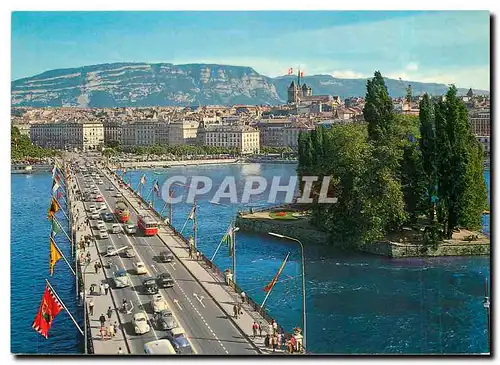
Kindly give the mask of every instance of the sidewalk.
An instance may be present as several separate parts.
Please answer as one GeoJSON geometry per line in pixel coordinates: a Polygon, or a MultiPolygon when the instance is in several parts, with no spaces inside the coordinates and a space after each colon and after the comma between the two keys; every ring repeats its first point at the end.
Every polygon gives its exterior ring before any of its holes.
{"type": "MultiPolygon", "coordinates": [[[[161,225],[158,236],[174,254],[194,277],[199,281],[201,285],[218,304],[230,319],[261,352],[265,354],[273,354],[272,348],[266,348],[264,344],[264,339],[268,330],[269,324],[259,313],[255,311],[247,304],[242,305],[243,314],[236,319],[233,316],[233,307],[235,303],[241,302],[241,298],[232,287],[228,286],[224,280],[214,273],[201,260],[197,262],[196,259],[189,258],[188,247],[187,243],[174,234],[172,230],[164,225],[161,225]],[[256,336],[254,340],[252,327],[254,320],[258,323],[263,325],[262,333],[262,337],[256,336]]],[[[133,208],[140,209],[137,197],[129,190],[125,188],[120,190],[125,198],[133,208]]],[[[113,181],[118,190],[116,180],[107,171],[103,172],[113,181]]],[[[284,354],[285,350],[277,349],[275,354],[284,354]]]]}
{"type": "Polygon", "coordinates": [[[92,236],[92,231],[89,225],[85,223],[86,213],[84,203],[80,200],[73,200],[73,216],[78,216],[75,224],[76,230],[76,256],[81,264],[82,275],[84,286],[87,308],[87,314],[90,325],[90,330],[93,346],[93,353],[97,355],[117,355],[120,346],[124,354],[128,354],[129,350],[124,338],[122,328],[122,324],[117,315],[117,311],[111,296],[111,284],[107,295],[101,294],[99,289],[101,284],[110,283],[106,277],[103,269],[100,269],[96,275],[94,264],[100,262],[98,249],[92,240],[89,247],[81,248],[79,244],[87,234],[92,236]],[[112,339],[101,338],[101,325],[99,320],[100,314],[104,314],[106,318],[105,327],[116,322],[118,327],[115,335],[112,339]],[[85,258],[90,251],[90,265],[85,265],[85,259],[81,260],[81,257],[85,258]],[[107,313],[108,307],[112,307],[113,313],[110,320],[108,320],[107,313]],[[95,284],[96,289],[94,294],[90,296],[90,285],[95,284]],[[94,302],[93,314],[90,314],[89,304],[91,300],[94,302]]]}

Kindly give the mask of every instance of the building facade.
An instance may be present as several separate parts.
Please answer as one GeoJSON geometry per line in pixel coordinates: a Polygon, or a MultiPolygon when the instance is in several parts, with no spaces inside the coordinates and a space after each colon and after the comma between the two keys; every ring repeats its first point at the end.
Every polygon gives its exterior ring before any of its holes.
{"type": "Polygon", "coordinates": [[[30,129],[30,138],[33,144],[43,147],[49,148],[73,150],[76,149],[85,151],[90,150],[98,150],[104,145],[104,128],[102,123],[88,122],[81,123],[67,122],[58,122],[56,123],[43,123],[33,124],[30,129]]]}
{"type": "Polygon", "coordinates": [[[201,129],[200,133],[202,136],[205,145],[230,148],[236,148],[242,154],[248,154],[259,153],[260,151],[259,130],[248,126],[234,125],[211,125],[201,129]]]}
{"type": "Polygon", "coordinates": [[[179,121],[171,122],[169,126],[168,137],[168,144],[172,145],[195,144],[197,141],[197,137],[199,122],[197,121],[181,120],[183,121],[179,121]]]}
{"type": "Polygon", "coordinates": [[[104,124],[104,141],[105,143],[116,142],[120,142],[121,140],[121,134],[122,130],[121,123],[119,122],[108,122],[104,124]]]}
{"type": "Polygon", "coordinates": [[[479,110],[472,110],[469,115],[469,119],[471,127],[472,133],[477,136],[490,136],[490,109],[481,109],[479,110]]]}

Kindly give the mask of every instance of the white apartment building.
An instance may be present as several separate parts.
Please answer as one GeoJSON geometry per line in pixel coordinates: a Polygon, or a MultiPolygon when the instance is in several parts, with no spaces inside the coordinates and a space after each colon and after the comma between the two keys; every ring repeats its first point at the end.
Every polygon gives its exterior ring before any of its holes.
{"type": "Polygon", "coordinates": [[[157,121],[138,121],[133,123],[123,124],[121,128],[121,143],[124,148],[129,148],[135,146],[150,146],[156,144],[156,137],[157,121]]]}
{"type": "Polygon", "coordinates": [[[164,145],[169,143],[169,123],[165,121],[163,122],[158,122],[156,126],[156,143],[164,145]]]}
{"type": "Polygon", "coordinates": [[[472,131],[473,134],[477,136],[490,136],[491,133],[490,128],[491,119],[490,118],[490,109],[481,109],[479,110],[472,110],[469,115],[469,119],[472,131]]]}
{"type": "Polygon", "coordinates": [[[168,144],[172,145],[195,144],[197,140],[199,121],[183,120],[181,121],[174,121],[169,124],[168,137],[168,144]]]}
{"type": "Polygon", "coordinates": [[[104,124],[104,139],[105,143],[108,143],[114,141],[120,142],[121,140],[121,132],[122,134],[121,122],[109,122],[104,124]]]}
{"type": "Polygon", "coordinates": [[[30,138],[33,144],[43,147],[59,149],[75,149],[87,151],[88,150],[96,150],[103,146],[104,142],[104,128],[102,123],[90,122],[79,123],[71,122],[57,122],[55,123],[45,123],[33,124],[30,129],[30,138]]]}
{"type": "Polygon", "coordinates": [[[204,139],[204,145],[223,147],[229,147],[237,148],[241,154],[246,154],[259,153],[260,149],[260,142],[259,131],[256,129],[248,126],[226,125],[218,126],[220,125],[211,125],[203,129],[204,139]]]}

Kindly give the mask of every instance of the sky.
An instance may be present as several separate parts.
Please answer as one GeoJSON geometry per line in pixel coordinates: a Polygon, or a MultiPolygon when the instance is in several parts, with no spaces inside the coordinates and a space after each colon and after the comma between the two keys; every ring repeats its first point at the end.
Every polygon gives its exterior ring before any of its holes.
{"type": "Polygon", "coordinates": [[[248,66],[267,76],[273,77],[286,74],[288,69],[300,67],[306,75],[325,74],[343,78],[367,78],[377,69],[386,77],[411,81],[434,82],[486,90],[490,90],[490,20],[488,11],[457,11],[429,12],[322,11],[220,12],[13,12],[11,42],[11,80],[32,76],[51,69],[70,68],[102,63],[125,62],[209,63],[248,66]]]}

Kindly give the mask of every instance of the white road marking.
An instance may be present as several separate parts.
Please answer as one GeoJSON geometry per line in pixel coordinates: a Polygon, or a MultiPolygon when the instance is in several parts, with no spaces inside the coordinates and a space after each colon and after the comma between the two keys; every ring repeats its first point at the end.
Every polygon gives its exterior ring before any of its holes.
{"type": "Polygon", "coordinates": [[[176,305],[178,306],[181,311],[183,310],[180,304],[179,304],[177,299],[175,299],[173,300],[176,305]]]}

